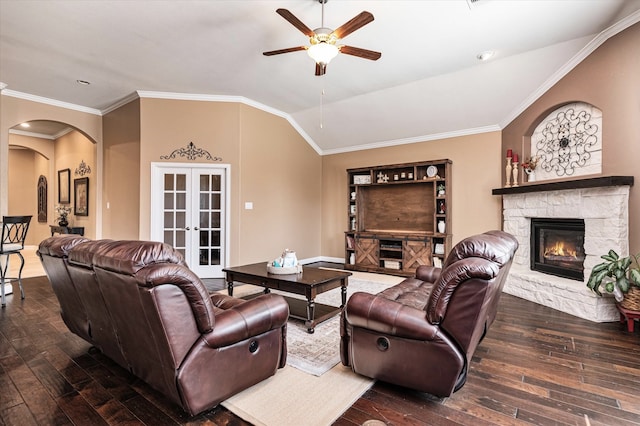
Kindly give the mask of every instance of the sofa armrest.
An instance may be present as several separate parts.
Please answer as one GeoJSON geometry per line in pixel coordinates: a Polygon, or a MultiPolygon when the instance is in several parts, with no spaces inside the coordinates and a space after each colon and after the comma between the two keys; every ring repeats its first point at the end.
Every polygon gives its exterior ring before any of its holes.
{"type": "Polygon", "coordinates": [[[420,280],[427,282],[434,283],[439,277],[442,271],[442,268],[432,266],[424,265],[420,265],[416,270],[415,277],[420,280]]]}
{"type": "Polygon", "coordinates": [[[210,347],[223,347],[286,325],[289,315],[289,306],[282,296],[274,294],[265,294],[230,308],[215,316],[215,325],[213,330],[202,337],[210,347]]]}
{"type": "Polygon", "coordinates": [[[420,340],[432,340],[436,338],[439,328],[430,324],[427,320],[425,311],[411,307],[378,295],[356,292],[350,297],[345,310],[346,321],[353,326],[404,338],[420,340]]]}

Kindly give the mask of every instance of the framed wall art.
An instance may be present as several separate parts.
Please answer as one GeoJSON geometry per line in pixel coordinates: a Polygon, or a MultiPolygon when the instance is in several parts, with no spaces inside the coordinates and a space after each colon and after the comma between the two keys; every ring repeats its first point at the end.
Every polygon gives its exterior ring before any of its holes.
{"type": "Polygon", "coordinates": [[[64,169],[58,171],[58,202],[62,204],[66,204],[70,203],[70,169],[64,169]]]}
{"type": "Polygon", "coordinates": [[[74,207],[74,215],[79,216],[88,216],[89,194],[89,177],[82,177],[74,180],[74,198],[75,202],[74,207]]]}

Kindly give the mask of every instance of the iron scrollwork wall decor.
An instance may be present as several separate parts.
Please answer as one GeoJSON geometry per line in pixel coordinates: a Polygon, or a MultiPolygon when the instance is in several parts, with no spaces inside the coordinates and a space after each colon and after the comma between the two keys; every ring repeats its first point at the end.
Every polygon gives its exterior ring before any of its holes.
{"type": "Polygon", "coordinates": [[[177,156],[182,157],[186,157],[187,159],[192,161],[198,158],[202,158],[206,160],[213,161],[222,161],[222,158],[218,157],[212,157],[209,152],[200,148],[196,148],[195,144],[193,142],[189,142],[186,148],[181,148],[174,150],[170,155],[163,155],[159,158],[165,160],[175,159],[177,156]]]}
{"type": "Polygon", "coordinates": [[[601,128],[602,118],[597,108],[585,103],[575,103],[555,110],[539,125],[532,139],[531,151],[538,159],[537,177],[545,179],[586,174],[601,172],[601,128]]]}
{"type": "Polygon", "coordinates": [[[601,137],[602,131],[598,123],[602,122],[601,118],[596,122],[592,116],[592,106],[587,104],[576,104],[554,111],[542,124],[541,138],[536,139],[535,146],[535,154],[539,159],[540,171],[544,172],[551,177],[571,176],[584,173],[577,173],[580,169],[592,165],[592,156],[601,149],[601,137]]]}
{"type": "Polygon", "coordinates": [[[77,176],[83,176],[87,175],[91,173],[91,167],[89,166],[82,160],[78,167],[77,169],[76,167],[74,174],[77,176]]]}

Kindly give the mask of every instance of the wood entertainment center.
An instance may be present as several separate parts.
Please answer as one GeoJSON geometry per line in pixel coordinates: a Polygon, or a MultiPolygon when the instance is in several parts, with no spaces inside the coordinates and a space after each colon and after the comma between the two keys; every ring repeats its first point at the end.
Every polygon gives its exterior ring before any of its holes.
{"type": "Polygon", "coordinates": [[[440,266],[451,248],[451,160],[441,160],[348,169],[348,218],[349,230],[345,232],[345,269],[411,276],[419,265],[440,266]]]}

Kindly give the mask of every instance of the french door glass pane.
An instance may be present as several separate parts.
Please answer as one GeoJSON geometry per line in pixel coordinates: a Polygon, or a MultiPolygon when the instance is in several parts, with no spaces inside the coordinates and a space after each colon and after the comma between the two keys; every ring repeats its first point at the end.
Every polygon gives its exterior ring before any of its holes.
{"type": "Polygon", "coordinates": [[[165,174],[164,179],[164,187],[165,191],[172,191],[174,188],[174,176],[176,175],[170,174],[165,174]]]}
{"type": "Polygon", "coordinates": [[[220,228],[220,212],[212,212],[211,215],[211,228],[220,228]]]}
{"type": "Polygon", "coordinates": [[[201,175],[200,178],[200,191],[209,191],[209,176],[207,175],[201,175]]]}
{"type": "Polygon", "coordinates": [[[176,190],[181,191],[186,191],[186,174],[178,174],[176,180],[176,190]]]}
{"type": "Polygon", "coordinates": [[[212,191],[221,191],[221,176],[219,175],[211,175],[212,185],[211,183],[212,191]]]}
{"type": "Polygon", "coordinates": [[[211,195],[211,208],[214,209],[218,209],[218,211],[221,207],[221,195],[217,193],[215,193],[211,195]]]}

